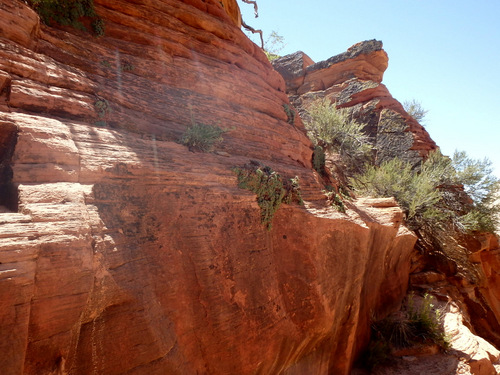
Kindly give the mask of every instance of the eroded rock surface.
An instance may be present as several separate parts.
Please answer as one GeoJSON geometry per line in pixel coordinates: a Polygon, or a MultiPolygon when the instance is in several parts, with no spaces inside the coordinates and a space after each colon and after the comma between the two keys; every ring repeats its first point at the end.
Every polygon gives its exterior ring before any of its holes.
{"type": "Polygon", "coordinates": [[[320,98],[328,98],[340,108],[350,108],[357,119],[365,125],[365,131],[372,137],[376,154],[376,161],[379,163],[397,156],[414,164],[418,163],[437,147],[425,129],[407,113],[399,102],[392,97],[382,81],[383,74],[388,65],[388,57],[380,41],[372,40],[356,44],[343,53],[321,62],[313,63],[311,59],[301,51],[273,61],[273,66],[285,78],[287,91],[293,103],[302,114],[312,102],[320,98]]]}
{"type": "MultiPolygon", "coordinates": [[[[273,65],[286,81],[287,94],[303,116],[312,102],[326,97],[340,108],[347,108],[359,122],[365,125],[365,130],[371,138],[375,151],[374,162],[379,163],[397,157],[417,166],[432,151],[438,148],[425,129],[407,113],[399,102],[393,98],[381,81],[389,60],[380,41],[371,40],[356,44],[346,52],[315,64],[302,51],[273,61],[273,65]]],[[[499,347],[500,318],[499,307],[498,276],[500,272],[498,237],[492,234],[464,234],[452,225],[448,225],[445,230],[436,230],[432,236],[423,229],[418,231],[419,239],[413,255],[410,282],[413,287],[420,291],[435,290],[453,290],[453,299],[470,318],[470,328],[480,341],[481,336],[499,347]]],[[[469,357],[460,362],[455,358],[434,356],[426,363],[411,363],[412,371],[407,374],[426,373],[445,374],[465,373],[457,367],[458,363],[479,373],[491,373],[495,359],[480,363],[481,370],[474,370],[476,361],[469,357]],[[449,367],[438,367],[447,361],[449,367]],[[438,366],[431,371],[433,365],[438,366]]],[[[456,201],[470,205],[470,198],[464,193],[463,188],[454,186],[445,192],[456,201]]],[[[329,165],[334,172],[336,167],[333,159],[329,165]]],[[[407,367],[403,361],[401,366],[395,373],[407,367]]]]}
{"type": "MultiPolygon", "coordinates": [[[[450,300],[442,301],[436,303],[435,307],[441,311],[444,328],[449,341],[449,347],[445,353],[436,348],[433,351],[432,346],[404,349],[388,364],[372,370],[372,375],[416,375],[420,374],[439,375],[494,375],[500,372],[500,353],[495,347],[479,336],[473,333],[468,326],[470,317],[465,317],[462,310],[450,300]]],[[[363,370],[354,370],[355,375],[363,375],[363,370]]]]}
{"type": "MultiPolygon", "coordinates": [[[[283,105],[289,104],[284,82],[262,53],[240,30],[236,1],[154,0],[145,1],[95,0],[96,10],[105,23],[106,34],[98,39],[86,31],[42,26],[36,14],[21,1],[5,0],[0,5],[0,140],[16,139],[12,152],[2,154],[2,184],[15,188],[0,212],[0,366],[3,374],[270,374],[345,374],[368,337],[370,314],[385,314],[398,306],[406,288],[415,236],[400,225],[403,213],[393,203],[367,200],[349,203],[346,215],[327,205],[317,176],[311,169],[312,147],[297,116],[292,124],[283,105]],[[284,205],[276,214],[270,233],[260,222],[260,211],[254,194],[238,188],[232,168],[253,161],[269,166],[286,178],[299,176],[305,205],[284,205]],[[192,122],[217,125],[229,130],[215,153],[192,152],[176,142],[192,122]]],[[[384,52],[377,51],[377,63],[367,77],[378,83],[384,52]]]]}

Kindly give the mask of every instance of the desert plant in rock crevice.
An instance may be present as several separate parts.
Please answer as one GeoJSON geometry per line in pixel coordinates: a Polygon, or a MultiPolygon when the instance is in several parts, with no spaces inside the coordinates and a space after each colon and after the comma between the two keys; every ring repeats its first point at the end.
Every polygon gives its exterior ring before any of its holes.
{"type": "Polygon", "coordinates": [[[210,152],[219,144],[223,141],[222,135],[228,131],[227,129],[223,129],[215,125],[211,125],[200,123],[194,123],[189,126],[177,142],[186,146],[193,151],[210,152]]]}
{"type": "Polygon", "coordinates": [[[326,151],[339,154],[344,168],[347,175],[360,171],[366,163],[371,161],[372,157],[372,147],[369,136],[364,131],[364,126],[353,119],[348,109],[338,109],[329,99],[325,98],[316,101],[311,104],[304,116],[308,136],[316,147],[319,147],[326,151]]]}
{"type": "Polygon", "coordinates": [[[283,106],[285,113],[287,116],[287,122],[292,125],[294,124],[296,114],[294,109],[293,108],[293,107],[288,104],[283,104],[283,106]]]}
{"type": "Polygon", "coordinates": [[[399,349],[406,348],[421,344],[436,344],[444,351],[448,350],[450,345],[449,339],[444,330],[442,323],[442,311],[435,307],[433,296],[427,293],[423,295],[419,304],[415,303],[416,298],[414,294],[410,292],[400,310],[383,319],[373,321],[371,327],[371,340],[364,355],[364,361],[368,368],[372,368],[385,362],[391,358],[391,351],[399,349]]]}
{"type": "Polygon", "coordinates": [[[267,166],[258,166],[246,165],[242,168],[233,168],[233,172],[237,175],[238,183],[238,187],[244,189],[252,191],[256,194],[257,202],[261,210],[261,221],[268,230],[272,230],[272,222],[274,215],[282,203],[289,204],[293,202],[302,204],[302,200],[299,182],[299,178],[297,176],[291,179],[285,179],[279,174],[267,166]]]}
{"type": "Polygon", "coordinates": [[[343,198],[345,198],[349,199],[349,198],[342,194],[342,188],[338,188],[338,193],[335,188],[330,185],[326,185],[324,190],[322,190],[326,197],[329,205],[334,208],[338,211],[344,213],[346,212],[346,208],[344,204],[343,198]]]}

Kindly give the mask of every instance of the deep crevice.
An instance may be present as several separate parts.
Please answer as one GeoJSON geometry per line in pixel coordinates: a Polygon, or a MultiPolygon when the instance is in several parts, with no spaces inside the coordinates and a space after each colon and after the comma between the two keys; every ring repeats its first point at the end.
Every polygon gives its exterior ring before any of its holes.
{"type": "Polygon", "coordinates": [[[0,212],[5,211],[18,212],[18,187],[13,182],[12,157],[17,143],[18,133],[18,129],[15,124],[8,122],[0,122],[0,212]]]}

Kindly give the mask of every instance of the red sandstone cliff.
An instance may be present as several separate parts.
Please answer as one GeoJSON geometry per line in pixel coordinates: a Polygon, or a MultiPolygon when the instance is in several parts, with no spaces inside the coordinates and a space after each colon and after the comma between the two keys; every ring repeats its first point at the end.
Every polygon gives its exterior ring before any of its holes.
{"type": "Polygon", "coordinates": [[[340,108],[351,108],[354,114],[365,126],[365,130],[373,139],[377,163],[397,156],[415,164],[437,147],[425,129],[406,112],[398,101],[393,98],[385,86],[381,83],[383,75],[388,65],[388,57],[380,41],[371,40],[359,43],[351,47],[348,51],[321,62],[315,63],[301,51],[273,61],[274,68],[284,77],[290,99],[298,109],[304,109],[313,101],[319,98],[328,98],[340,108]]]}
{"type": "Polygon", "coordinates": [[[367,337],[370,314],[382,314],[397,306],[406,288],[414,235],[399,225],[403,215],[393,202],[359,201],[343,215],[326,205],[320,184],[310,167],[312,150],[299,118],[290,125],[282,104],[288,103],[284,82],[262,53],[239,29],[237,6],[234,1],[199,0],[95,1],[97,14],[105,21],[106,33],[101,39],[71,28],[52,28],[41,24],[36,14],[21,1],[7,0],[0,3],[0,139],[2,143],[2,212],[0,216],[0,366],[3,374],[306,374],[348,373],[355,355],[367,337]],[[232,168],[246,164],[252,158],[288,177],[299,176],[306,205],[285,205],[277,212],[271,233],[261,224],[255,194],[239,189],[232,168]],[[196,153],[175,142],[193,121],[230,128],[216,153],[196,153]],[[232,7],[231,16],[224,10],[232,7]]]}
{"type": "MultiPolygon", "coordinates": [[[[435,146],[426,132],[409,118],[380,82],[388,60],[382,48],[354,49],[317,65],[302,55],[304,75],[298,69],[292,85],[274,70],[262,52],[240,30],[239,8],[234,0],[112,0],[95,0],[96,10],[107,26],[104,38],[70,28],[52,28],[41,24],[37,15],[21,1],[5,0],[0,5],[0,267],[0,367],[5,374],[346,374],[368,336],[370,319],[396,309],[407,288],[415,236],[401,225],[402,213],[392,200],[364,199],[349,203],[346,215],[326,206],[321,183],[311,168],[312,148],[298,116],[291,125],[283,106],[289,103],[287,88],[298,108],[311,92],[343,98],[345,106],[357,106],[382,146],[390,141],[380,119],[397,117],[402,142],[396,152],[407,151],[410,158],[419,158],[435,146]],[[283,205],[275,216],[271,233],[260,223],[260,213],[254,193],[239,189],[232,169],[254,160],[269,166],[286,177],[300,176],[305,205],[283,205]],[[176,142],[192,122],[218,125],[230,130],[214,153],[192,152],[176,142]]],[[[497,263],[487,260],[484,271],[490,284],[497,282],[497,263]]],[[[476,259],[493,256],[494,243],[478,247],[476,259]]],[[[485,282],[492,304],[499,298],[485,282]]]]}
{"type": "MultiPolygon", "coordinates": [[[[496,374],[500,367],[500,353],[489,344],[482,346],[483,337],[500,347],[500,294],[498,288],[498,277],[500,270],[500,250],[497,237],[493,234],[463,234],[451,225],[444,230],[438,230],[431,235],[423,229],[417,232],[419,238],[413,252],[410,285],[413,290],[433,293],[437,297],[446,301],[457,303],[460,311],[455,319],[465,326],[451,329],[448,334],[453,335],[451,349],[452,355],[448,358],[437,355],[428,360],[421,360],[414,366],[404,364],[392,369],[377,372],[377,374],[415,374],[428,373],[451,374],[469,372],[475,374],[496,374]],[[458,332],[468,331],[464,339],[458,332]],[[470,337],[471,331],[481,337],[470,337]],[[441,362],[447,365],[440,367],[441,362]]],[[[321,62],[315,63],[301,51],[273,61],[273,66],[283,76],[290,99],[302,114],[311,102],[320,98],[328,98],[339,107],[349,108],[371,137],[375,151],[375,163],[396,157],[417,164],[437,147],[425,129],[409,115],[381,82],[383,74],[388,65],[388,58],[379,41],[372,40],[356,44],[343,53],[321,62]]]]}

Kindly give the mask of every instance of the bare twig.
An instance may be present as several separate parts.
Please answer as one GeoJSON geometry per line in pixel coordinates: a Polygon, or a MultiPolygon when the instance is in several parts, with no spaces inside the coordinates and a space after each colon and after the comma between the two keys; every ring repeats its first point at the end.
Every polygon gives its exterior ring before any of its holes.
{"type": "Polygon", "coordinates": [[[242,20],[242,26],[246,29],[252,32],[253,33],[258,33],[260,36],[261,44],[261,48],[264,49],[263,33],[262,30],[257,30],[252,27],[248,25],[242,20]]]}
{"type": "Polygon", "coordinates": [[[249,4],[253,4],[254,6],[254,10],[255,18],[259,17],[258,16],[258,8],[257,1],[247,0],[242,0],[244,3],[249,4]]]}

